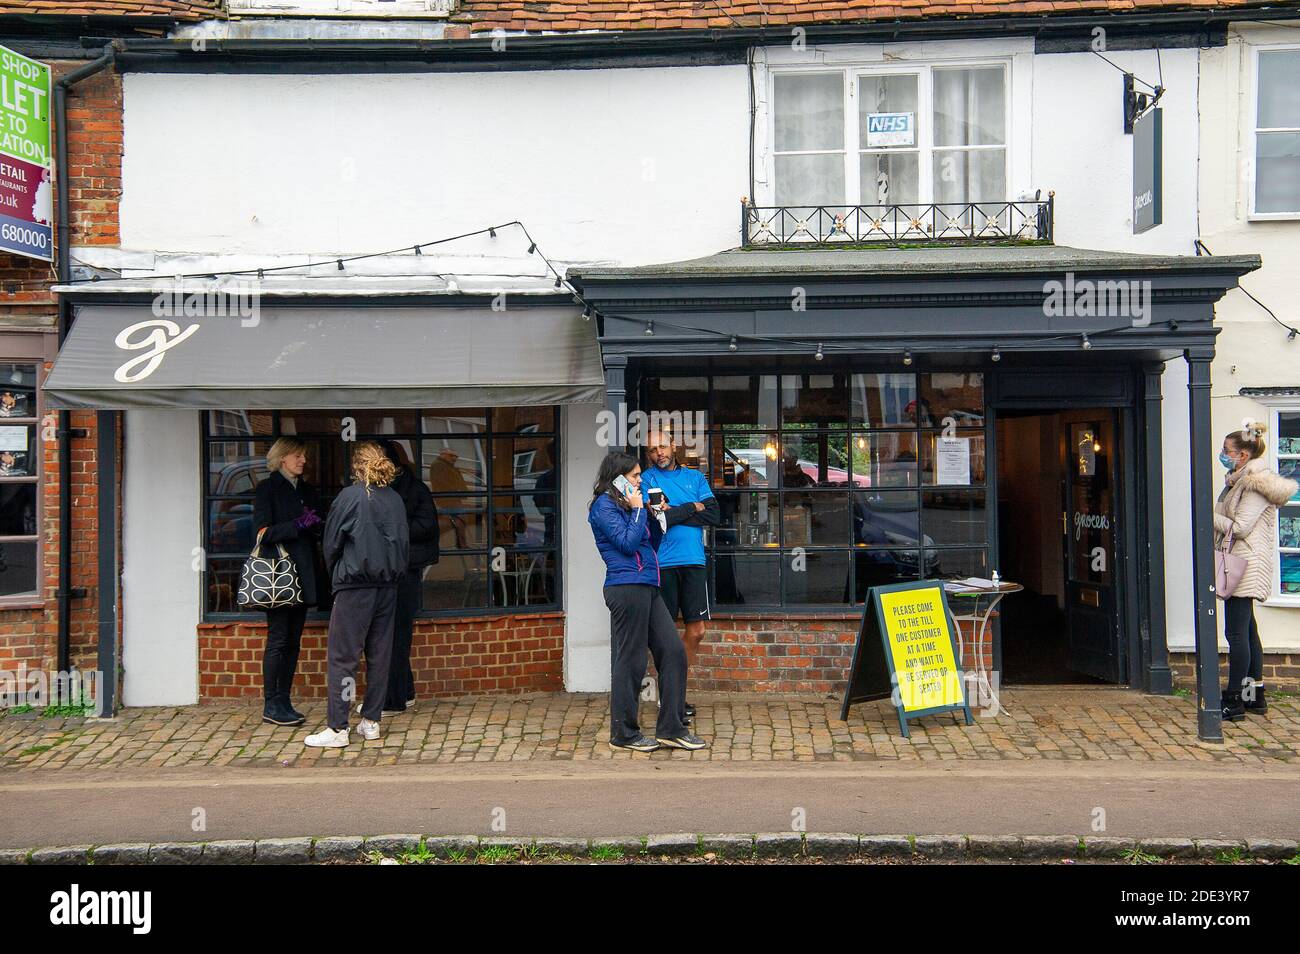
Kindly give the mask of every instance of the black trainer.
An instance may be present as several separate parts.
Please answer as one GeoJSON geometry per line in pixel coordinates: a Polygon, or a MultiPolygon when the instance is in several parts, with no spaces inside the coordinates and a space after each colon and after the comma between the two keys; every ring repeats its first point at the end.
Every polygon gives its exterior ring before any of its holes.
{"type": "Polygon", "coordinates": [[[689,750],[698,750],[707,748],[708,743],[704,740],[688,732],[680,736],[673,738],[657,738],[657,742],[665,746],[689,750]]]}
{"type": "Polygon", "coordinates": [[[691,703],[687,702],[685,704],[685,713],[687,717],[691,717],[693,718],[696,714],[696,709],[691,703]]]}
{"type": "Polygon", "coordinates": [[[610,740],[609,744],[611,748],[618,749],[622,749],[639,752],[651,752],[657,750],[660,746],[660,742],[641,735],[630,740],[622,741],[618,741],[610,740]]]}

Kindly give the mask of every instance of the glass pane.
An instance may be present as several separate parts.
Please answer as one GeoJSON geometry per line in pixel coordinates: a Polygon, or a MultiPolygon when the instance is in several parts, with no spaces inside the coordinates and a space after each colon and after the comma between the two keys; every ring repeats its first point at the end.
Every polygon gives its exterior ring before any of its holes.
{"type": "Polygon", "coordinates": [[[721,487],[774,487],[776,483],[776,462],[778,455],[776,435],[771,433],[727,431],[721,434],[715,432],[712,438],[712,445],[715,465],[712,469],[713,485],[721,487]]]}
{"type": "Polygon", "coordinates": [[[796,489],[804,487],[845,487],[849,486],[848,435],[822,432],[798,433],[784,433],[779,440],[781,485],[785,489],[796,489]]]}
{"type": "Polygon", "coordinates": [[[983,68],[936,69],[933,74],[934,124],[934,142],[936,146],[986,145],[1005,145],[1005,118],[1004,71],[1002,67],[981,67],[983,68]]]}
{"type": "Polygon", "coordinates": [[[554,460],[556,448],[555,437],[525,438],[506,438],[494,440],[492,449],[493,457],[492,481],[495,488],[512,488],[518,490],[554,490],[558,485],[558,478],[554,460]]]}
{"type": "Polygon", "coordinates": [[[781,376],[781,421],[783,427],[792,424],[810,424],[834,427],[845,427],[846,401],[846,376],[842,374],[790,374],[781,376]]]}
{"type": "Polygon", "coordinates": [[[1279,547],[1300,550],[1300,507],[1286,506],[1279,511],[1279,547]]]}
{"type": "Polygon", "coordinates": [[[35,476],[38,459],[35,444],[36,424],[0,424],[0,477],[14,477],[35,476]]]}
{"type": "Polygon", "coordinates": [[[946,439],[936,432],[924,433],[921,438],[922,453],[921,470],[923,484],[927,486],[979,486],[985,482],[985,447],[983,431],[965,429],[956,431],[955,439],[946,439]]]}
{"type": "Polygon", "coordinates": [[[439,561],[424,570],[422,588],[422,608],[426,611],[487,608],[488,604],[488,557],[486,553],[461,555],[445,553],[439,561]]]}
{"type": "Polygon", "coordinates": [[[555,542],[556,518],[556,494],[518,494],[512,496],[496,495],[493,500],[497,522],[498,544],[507,546],[528,547],[541,547],[551,545],[555,542]]]}
{"type": "Polygon", "coordinates": [[[266,456],[271,446],[270,441],[213,441],[208,444],[209,468],[209,493],[213,495],[241,495],[254,493],[257,484],[269,474],[266,465],[266,456]]]}
{"type": "Polygon", "coordinates": [[[779,74],[774,77],[774,114],[775,120],[774,147],[777,152],[843,149],[844,142],[843,74],[836,72],[816,74],[779,74]]]}
{"type": "Polygon", "coordinates": [[[919,580],[918,566],[919,554],[917,550],[859,550],[854,552],[855,593],[854,602],[863,603],[869,587],[919,580]]]}
{"type": "Polygon", "coordinates": [[[209,435],[214,437],[233,436],[270,436],[273,432],[273,413],[269,411],[243,411],[222,410],[208,412],[209,435]]]}
{"type": "Polygon", "coordinates": [[[911,546],[917,545],[919,538],[918,498],[915,492],[872,492],[853,493],[853,540],[856,546],[872,548],[911,546]]]}
{"type": "Polygon", "coordinates": [[[1257,138],[1256,190],[1256,211],[1261,213],[1278,212],[1300,212],[1300,133],[1258,133],[1257,138]]]}
{"type": "MultiPolygon", "coordinates": [[[[1300,459],[1279,459],[1277,470],[1279,474],[1290,479],[1300,481],[1300,459]]],[[[1300,491],[1290,499],[1294,501],[1300,501],[1300,491]]]]}
{"type": "Polygon", "coordinates": [[[1300,412],[1278,412],[1278,425],[1279,429],[1277,451],[1280,455],[1300,455],[1300,412]]]}
{"type": "Polygon", "coordinates": [[[234,553],[246,555],[251,551],[256,537],[253,499],[208,501],[208,551],[215,554],[234,553]]]}
{"type": "Polygon", "coordinates": [[[469,409],[442,409],[435,413],[423,414],[422,420],[424,434],[453,434],[476,433],[484,431],[487,426],[487,412],[479,407],[469,409]]]}
{"type": "Polygon", "coordinates": [[[0,363],[0,418],[12,418],[35,417],[37,413],[36,390],[36,368],[35,364],[19,363],[0,363]]]}
{"type": "Polygon", "coordinates": [[[1300,554],[1292,553],[1283,553],[1281,557],[1281,593],[1289,595],[1300,594],[1300,554]]]}
{"type": "Polygon", "coordinates": [[[842,604],[847,602],[851,590],[849,577],[850,557],[849,552],[811,552],[802,554],[784,553],[783,595],[785,604],[842,604]]]}
{"type": "Polygon", "coordinates": [[[316,488],[327,506],[344,486],[347,469],[346,447],[341,440],[319,440],[307,442],[307,464],[303,477],[316,488]]]}
{"type": "Polygon", "coordinates": [[[925,550],[926,578],[940,579],[972,577],[990,578],[987,557],[987,552],[984,548],[974,549],[942,550],[925,550]]]}
{"type": "MultiPolygon", "coordinates": [[[[944,417],[952,416],[957,426],[983,426],[984,420],[983,375],[978,372],[934,372],[920,375],[919,425],[923,427],[944,427],[944,417]]],[[[908,414],[915,416],[918,408],[905,408],[908,414]]]]}
{"type": "Polygon", "coordinates": [[[529,406],[527,407],[501,407],[492,409],[493,428],[498,431],[516,433],[556,432],[557,428],[556,419],[556,408],[552,406],[529,406]]]}
{"type": "Polygon", "coordinates": [[[853,426],[882,427],[911,426],[914,422],[914,413],[916,398],[916,376],[912,374],[874,374],[853,374],[850,391],[851,398],[850,419],[853,426]]]}
{"type": "Polygon", "coordinates": [[[987,543],[985,500],[984,491],[925,491],[922,496],[922,519],[926,544],[953,545],[973,544],[982,546],[987,543]]]}
{"type": "Polygon", "coordinates": [[[781,556],[776,553],[751,554],[718,552],[713,554],[715,580],[713,599],[716,606],[776,606],[781,604],[779,578],[781,556]]]}
{"type": "Polygon", "coordinates": [[[355,421],[357,436],[362,439],[372,436],[395,434],[414,434],[417,430],[417,412],[413,410],[395,409],[368,409],[354,412],[350,415],[355,421]]]}
{"type": "Polygon", "coordinates": [[[280,425],[282,435],[317,435],[342,439],[344,412],[338,411],[295,410],[291,411],[281,411],[280,425]]]}
{"type": "Polygon", "coordinates": [[[852,469],[855,485],[882,488],[916,487],[918,483],[917,433],[904,431],[857,433],[852,436],[852,469]]]}
{"type": "Polygon", "coordinates": [[[486,546],[486,497],[456,497],[435,495],[435,503],[438,511],[440,527],[440,550],[474,549],[486,546]]]}
{"type": "Polygon", "coordinates": [[[936,150],[933,159],[933,194],[937,203],[987,202],[991,205],[976,215],[974,226],[977,232],[982,230],[997,233],[993,227],[985,228],[987,216],[996,217],[997,227],[1005,232],[1008,227],[1002,208],[994,203],[1007,201],[1006,174],[1006,149],[990,149],[986,150],[936,150]]]}
{"type": "Polygon", "coordinates": [[[1258,128],[1300,128],[1300,67],[1300,50],[1278,50],[1274,51],[1260,51],[1258,59],[1258,101],[1257,124],[1258,128]]]}
{"type": "Polygon", "coordinates": [[[918,78],[915,74],[883,75],[866,75],[858,77],[859,109],[859,148],[866,149],[882,144],[873,142],[869,118],[872,114],[885,113],[912,113],[912,142],[903,145],[915,145],[919,136],[918,121],[918,78]]]}
{"type": "MultiPolygon", "coordinates": [[[[844,157],[838,153],[802,155],[779,155],[775,157],[776,182],[775,187],[776,205],[784,207],[839,206],[845,202],[844,157]]],[[[812,214],[810,210],[800,215],[812,214]]]]}
{"type": "Polygon", "coordinates": [[[551,604],[556,602],[555,576],[555,554],[538,552],[534,553],[505,553],[504,569],[496,569],[492,571],[493,586],[492,605],[500,607],[516,607],[551,604]]]}
{"type": "Polygon", "coordinates": [[[782,525],[782,543],[784,547],[819,546],[845,546],[849,541],[849,502],[845,493],[832,493],[785,494],[783,500],[782,525]]]}
{"type": "Polygon", "coordinates": [[[236,602],[243,565],[243,557],[231,559],[212,558],[207,561],[206,588],[205,606],[208,613],[230,613],[243,612],[236,602]]]}
{"type": "Polygon", "coordinates": [[[750,376],[718,376],[713,379],[714,397],[714,425],[745,425],[774,430],[777,426],[778,391],[776,375],[754,375],[750,376]]]}
{"type": "Polygon", "coordinates": [[[723,493],[717,495],[721,518],[720,524],[713,532],[714,546],[718,548],[776,546],[779,542],[779,495],[775,493],[723,493]]]}
{"type": "Polygon", "coordinates": [[[37,483],[0,483],[0,536],[32,536],[38,533],[36,514],[37,504],[37,483]]]}
{"type": "Polygon", "coordinates": [[[864,206],[919,203],[919,155],[915,152],[876,152],[861,154],[859,163],[860,183],[860,201],[864,206]]]}
{"type": "Polygon", "coordinates": [[[486,441],[482,439],[447,437],[430,438],[426,436],[421,442],[423,473],[433,493],[475,492],[485,490],[487,481],[486,454],[486,441]]]}

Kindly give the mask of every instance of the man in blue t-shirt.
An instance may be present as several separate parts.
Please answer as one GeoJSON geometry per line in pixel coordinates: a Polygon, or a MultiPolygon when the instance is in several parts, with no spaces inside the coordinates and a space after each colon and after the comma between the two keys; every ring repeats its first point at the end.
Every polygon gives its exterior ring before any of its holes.
{"type": "MultiPolygon", "coordinates": [[[[708,580],[703,527],[719,525],[720,519],[719,506],[704,476],[697,471],[679,465],[672,436],[663,430],[648,434],[646,451],[651,466],[642,471],[641,486],[647,504],[665,516],[667,529],[658,550],[661,596],[675,621],[680,611],[685,624],[683,640],[687,654],[688,670],[695,665],[699,646],[703,638],[705,620],[709,619],[708,580]],[[665,499],[657,507],[651,499],[651,490],[662,490],[665,499]]],[[[687,703],[687,716],[694,716],[694,707],[687,703]]]]}

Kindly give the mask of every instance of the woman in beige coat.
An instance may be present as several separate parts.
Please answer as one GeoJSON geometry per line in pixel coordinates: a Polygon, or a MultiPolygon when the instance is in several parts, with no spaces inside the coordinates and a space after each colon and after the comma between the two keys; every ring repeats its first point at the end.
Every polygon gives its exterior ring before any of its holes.
{"type": "Polygon", "coordinates": [[[1223,695],[1223,719],[1231,721],[1242,721],[1247,711],[1261,714],[1267,710],[1262,679],[1262,650],[1254,614],[1254,603],[1268,598],[1272,591],[1277,508],[1297,493],[1298,483],[1271,471],[1263,461],[1265,424],[1246,419],[1241,430],[1226,436],[1218,459],[1230,471],[1215,507],[1216,547],[1223,548],[1231,535],[1231,553],[1246,559],[1246,570],[1240,582],[1224,604],[1225,630],[1229,648],[1229,684],[1223,695]]]}

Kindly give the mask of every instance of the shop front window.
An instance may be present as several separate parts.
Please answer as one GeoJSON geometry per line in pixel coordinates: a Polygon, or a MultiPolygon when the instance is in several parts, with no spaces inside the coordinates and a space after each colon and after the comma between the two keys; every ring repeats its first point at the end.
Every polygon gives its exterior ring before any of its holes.
{"type": "Polygon", "coordinates": [[[559,526],[558,415],[555,407],[412,410],[213,411],[206,414],[205,458],[207,477],[205,496],[206,614],[218,616],[238,612],[235,602],[242,563],[254,543],[253,501],[256,485],[267,476],[264,458],[275,438],[293,435],[307,442],[308,466],[304,477],[318,489],[326,507],[348,482],[350,451],[357,441],[391,439],[408,465],[429,487],[439,512],[440,560],[423,572],[422,613],[448,615],[489,611],[528,612],[557,607],[559,600],[559,526]]]}
{"type": "MultiPolygon", "coordinates": [[[[1279,596],[1289,603],[1300,604],[1300,491],[1278,509],[1278,552],[1279,572],[1276,576],[1279,596]]],[[[1276,413],[1275,426],[1272,431],[1277,437],[1276,450],[1277,470],[1281,475],[1300,481],[1300,408],[1293,410],[1280,410],[1276,413]]]]}
{"type": "Polygon", "coordinates": [[[718,499],[722,520],[709,539],[715,605],[727,608],[812,607],[861,603],[870,586],[921,579],[988,575],[983,377],[980,373],[935,371],[920,373],[848,372],[691,377],[652,376],[644,379],[641,409],[669,417],[690,410],[704,415],[705,426],[699,442],[700,465],[718,499]]]}
{"type": "Polygon", "coordinates": [[[38,599],[41,579],[40,568],[39,500],[41,455],[38,442],[37,367],[36,363],[0,363],[0,604],[38,599]]]}

